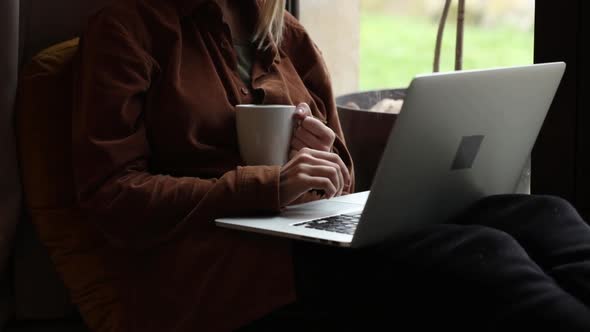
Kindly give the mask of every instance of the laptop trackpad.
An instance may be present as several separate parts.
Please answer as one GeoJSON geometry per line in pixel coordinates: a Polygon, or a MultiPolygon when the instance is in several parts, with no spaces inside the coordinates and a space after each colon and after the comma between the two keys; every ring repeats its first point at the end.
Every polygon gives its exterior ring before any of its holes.
{"type": "Polygon", "coordinates": [[[364,206],[357,204],[333,201],[329,200],[321,200],[294,206],[287,207],[280,215],[281,218],[290,219],[295,221],[306,220],[311,220],[336,215],[350,213],[360,213],[364,206]]]}

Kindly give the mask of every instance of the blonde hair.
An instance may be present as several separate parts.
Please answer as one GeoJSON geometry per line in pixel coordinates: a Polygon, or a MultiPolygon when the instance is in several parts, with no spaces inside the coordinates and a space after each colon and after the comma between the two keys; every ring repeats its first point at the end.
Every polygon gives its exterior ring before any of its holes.
{"type": "Polygon", "coordinates": [[[277,45],[280,45],[283,36],[284,18],[284,13],[286,2],[286,0],[264,0],[262,3],[260,16],[253,38],[259,49],[264,49],[270,46],[273,42],[277,45]]]}

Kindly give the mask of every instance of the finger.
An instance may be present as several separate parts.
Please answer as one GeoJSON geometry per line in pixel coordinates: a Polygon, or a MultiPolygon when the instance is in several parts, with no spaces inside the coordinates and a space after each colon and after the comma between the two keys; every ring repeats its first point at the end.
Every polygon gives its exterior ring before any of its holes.
{"type": "Polygon", "coordinates": [[[312,116],[312,112],[310,106],[306,103],[301,103],[297,105],[296,110],[296,114],[303,117],[304,118],[305,117],[312,116]]]}
{"type": "Polygon", "coordinates": [[[311,117],[312,115],[311,109],[307,103],[301,103],[296,106],[295,115],[295,120],[298,122],[304,121],[303,120],[308,117],[311,117]]]}
{"type": "Polygon", "coordinates": [[[338,164],[325,159],[317,158],[309,154],[301,154],[299,162],[299,172],[308,172],[310,168],[309,167],[315,166],[324,167],[328,167],[331,171],[331,172],[337,176],[337,182],[334,183],[337,187],[337,193],[339,196],[342,192],[346,184],[346,181],[341,168],[338,164]]]}
{"type": "Polygon", "coordinates": [[[301,174],[300,177],[304,183],[306,191],[315,190],[321,190],[325,192],[327,197],[330,198],[334,197],[334,196],[337,191],[332,182],[328,178],[322,177],[316,177],[305,174],[301,174]]]}
{"type": "Polygon", "coordinates": [[[336,136],[333,130],[324,124],[324,123],[317,119],[312,117],[307,117],[302,121],[301,126],[306,129],[321,140],[321,141],[328,142],[331,144],[334,142],[336,136]]]}
{"type": "Polygon", "coordinates": [[[325,151],[329,151],[329,147],[321,141],[315,136],[305,129],[301,127],[295,131],[294,138],[296,138],[304,144],[304,146],[312,149],[325,151]]]}
{"type": "Polygon", "coordinates": [[[340,157],[340,156],[334,153],[329,153],[329,154],[332,159],[329,159],[334,163],[338,164],[343,174],[343,178],[345,182],[346,185],[350,185],[352,180],[351,177],[349,169],[340,157]]]}
{"type": "Polygon", "coordinates": [[[308,146],[300,139],[296,136],[294,136],[291,141],[291,148],[296,151],[298,151],[308,146]]]}
{"type": "Polygon", "coordinates": [[[328,160],[339,165],[343,173],[343,176],[347,184],[351,184],[351,177],[350,172],[340,157],[340,156],[334,153],[310,149],[302,149],[301,152],[305,153],[309,153],[312,157],[328,160]]]}
{"type": "MultiPolygon", "coordinates": [[[[311,165],[309,164],[301,166],[300,171],[301,172],[310,176],[315,177],[323,177],[329,179],[334,186],[335,190],[332,195],[338,195],[341,191],[343,187],[343,179],[341,174],[337,168],[336,164],[326,163],[322,165],[311,165]]],[[[314,189],[319,189],[317,188],[311,188],[314,189]]]]}
{"type": "Polygon", "coordinates": [[[343,178],[346,184],[351,184],[351,178],[350,173],[348,169],[342,160],[337,154],[323,151],[315,150],[307,148],[303,148],[300,152],[304,154],[309,154],[311,157],[324,160],[338,165],[343,174],[343,178]]]}
{"type": "Polygon", "coordinates": [[[300,150],[298,150],[291,148],[290,152],[289,153],[289,159],[290,161],[294,159],[298,154],[300,150]]]}

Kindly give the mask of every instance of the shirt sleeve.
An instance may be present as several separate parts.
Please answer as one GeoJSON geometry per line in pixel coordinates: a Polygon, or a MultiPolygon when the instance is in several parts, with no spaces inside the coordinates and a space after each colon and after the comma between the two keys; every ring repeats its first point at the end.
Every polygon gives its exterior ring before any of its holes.
{"type": "MultiPolygon", "coordinates": [[[[290,57],[298,73],[305,85],[313,100],[310,106],[313,115],[324,123],[334,131],[337,136],[333,148],[333,152],[339,155],[348,168],[353,180],[349,186],[343,190],[343,195],[354,193],[354,169],[352,159],[346,145],[338,114],[329,72],[321,52],[304,28],[291,14],[285,13],[286,27],[284,43],[283,47],[290,57]]],[[[317,194],[310,193],[303,199],[298,201],[298,203],[312,200],[319,198],[317,194]]]]}
{"type": "Polygon", "coordinates": [[[117,245],[126,247],[145,248],[164,240],[188,224],[199,223],[207,224],[216,217],[257,213],[272,213],[280,211],[279,196],[280,167],[239,167],[215,179],[204,179],[189,177],[178,177],[150,172],[150,146],[144,118],[146,98],[149,92],[152,76],[159,68],[148,52],[147,42],[139,24],[102,13],[93,18],[83,38],[75,65],[74,98],[72,125],[74,179],[80,206],[107,238],[117,245]]]}

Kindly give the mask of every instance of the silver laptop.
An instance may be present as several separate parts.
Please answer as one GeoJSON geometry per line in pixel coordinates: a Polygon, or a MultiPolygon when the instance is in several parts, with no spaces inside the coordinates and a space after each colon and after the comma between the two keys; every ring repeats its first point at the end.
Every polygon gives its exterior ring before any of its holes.
{"type": "Polygon", "coordinates": [[[218,226],[345,247],[361,247],[375,244],[385,239],[414,230],[428,224],[445,222],[479,199],[489,195],[510,193],[514,192],[565,70],[565,62],[514,67],[422,75],[414,78],[408,90],[402,110],[390,135],[370,191],[288,207],[279,215],[267,217],[222,218],[215,221],[218,226]]]}

